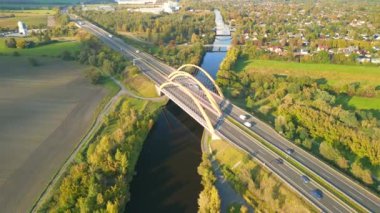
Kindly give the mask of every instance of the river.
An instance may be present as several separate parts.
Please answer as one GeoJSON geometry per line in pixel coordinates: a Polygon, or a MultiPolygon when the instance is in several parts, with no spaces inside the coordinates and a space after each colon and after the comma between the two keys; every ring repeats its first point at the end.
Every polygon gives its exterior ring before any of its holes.
{"type": "MultiPolygon", "coordinates": [[[[200,125],[186,113],[172,102],[169,102],[160,114],[154,126],[148,135],[138,161],[136,168],[136,173],[131,184],[131,198],[126,207],[126,212],[163,212],[167,213],[172,212],[197,212],[198,208],[197,200],[200,192],[202,190],[201,179],[197,172],[197,168],[201,161],[201,150],[200,143],[203,131],[203,127],[200,125]]],[[[205,69],[215,78],[220,63],[226,55],[226,52],[207,52],[204,57],[201,66],[205,69]]],[[[221,37],[217,36],[215,40],[214,44],[226,43],[231,42],[231,38],[221,37]]],[[[215,12],[217,18],[217,12],[215,12]]]]}

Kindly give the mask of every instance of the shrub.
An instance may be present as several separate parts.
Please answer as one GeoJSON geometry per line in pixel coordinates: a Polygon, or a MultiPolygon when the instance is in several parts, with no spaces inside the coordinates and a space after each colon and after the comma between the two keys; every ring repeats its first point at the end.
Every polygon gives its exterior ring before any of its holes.
{"type": "Polygon", "coordinates": [[[20,39],[16,41],[16,47],[21,49],[25,48],[26,44],[26,41],[24,39],[20,39]]]}
{"type": "Polygon", "coordinates": [[[14,38],[10,38],[5,40],[5,45],[9,48],[16,48],[16,40],[14,38]]]}
{"type": "Polygon", "coordinates": [[[363,168],[360,162],[356,161],[352,166],[351,171],[355,177],[359,178],[365,183],[371,185],[369,184],[373,184],[373,181],[372,176],[370,170],[366,169],[363,168]]]}
{"type": "Polygon", "coordinates": [[[100,81],[102,76],[100,72],[95,69],[91,69],[87,71],[86,76],[88,78],[89,78],[92,84],[98,84],[100,81]]]}

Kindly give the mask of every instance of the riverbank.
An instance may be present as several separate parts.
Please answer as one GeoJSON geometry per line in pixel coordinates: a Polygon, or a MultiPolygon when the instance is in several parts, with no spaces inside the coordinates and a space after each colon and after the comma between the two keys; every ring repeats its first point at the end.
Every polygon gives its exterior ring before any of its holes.
{"type": "Polygon", "coordinates": [[[211,145],[213,142],[209,133],[205,129],[202,136],[201,145],[203,154],[207,156],[207,157],[211,162],[211,168],[216,178],[215,182],[213,184],[216,188],[220,197],[221,202],[220,205],[220,213],[231,212],[232,207],[236,208],[236,206],[240,206],[238,210],[247,208],[248,212],[254,212],[253,207],[249,206],[242,196],[234,190],[220,169],[221,167],[218,162],[215,158],[214,151],[211,145]]]}
{"type": "MultiPolygon", "coordinates": [[[[210,146],[215,160],[219,165],[220,176],[224,177],[224,181],[228,183],[235,193],[242,197],[243,197],[245,205],[249,206],[249,211],[253,211],[252,207],[257,211],[275,211],[290,212],[296,209],[300,212],[316,212],[316,209],[303,199],[295,192],[290,189],[274,176],[266,169],[259,164],[247,154],[227,143],[221,140],[212,141],[210,146]]],[[[228,209],[231,209],[235,205],[229,205],[228,209]]],[[[242,205],[241,200],[235,203],[242,205]]]]}

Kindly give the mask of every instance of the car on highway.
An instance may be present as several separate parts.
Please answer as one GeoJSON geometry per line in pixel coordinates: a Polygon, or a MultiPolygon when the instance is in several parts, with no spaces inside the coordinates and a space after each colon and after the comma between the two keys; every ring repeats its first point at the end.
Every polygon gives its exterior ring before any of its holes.
{"type": "Polygon", "coordinates": [[[136,53],[140,53],[140,51],[138,50],[136,50],[136,53]]]}
{"type": "Polygon", "coordinates": [[[248,121],[244,122],[244,124],[245,126],[250,128],[251,126],[252,128],[252,124],[249,122],[248,121]]]}
{"type": "Polygon", "coordinates": [[[109,34],[108,37],[113,38],[113,35],[111,34],[109,34]]]}
{"type": "Polygon", "coordinates": [[[247,116],[245,115],[241,115],[238,117],[242,120],[246,120],[247,118],[247,116]]]}
{"type": "Polygon", "coordinates": [[[286,153],[290,155],[294,153],[295,152],[294,149],[288,148],[286,149],[286,153]]]}
{"type": "Polygon", "coordinates": [[[283,164],[283,159],[279,158],[278,157],[275,161],[279,164],[283,164]]]}
{"type": "Polygon", "coordinates": [[[313,190],[312,190],[311,194],[316,198],[319,200],[321,200],[323,197],[323,192],[319,189],[315,189],[313,190]]]}
{"type": "Polygon", "coordinates": [[[309,183],[310,181],[309,177],[308,177],[305,175],[301,175],[301,178],[305,184],[309,183]]]}

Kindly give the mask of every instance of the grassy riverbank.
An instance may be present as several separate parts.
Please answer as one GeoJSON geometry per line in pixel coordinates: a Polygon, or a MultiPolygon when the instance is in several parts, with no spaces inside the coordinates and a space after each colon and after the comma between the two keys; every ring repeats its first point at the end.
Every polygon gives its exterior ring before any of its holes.
{"type": "Polygon", "coordinates": [[[300,212],[315,212],[316,210],[307,202],[300,198],[298,194],[290,189],[263,167],[245,153],[223,141],[212,141],[211,146],[215,158],[220,165],[223,175],[236,191],[242,195],[248,204],[254,207],[255,211],[276,211],[285,212],[294,211],[295,208],[300,212]]]}

